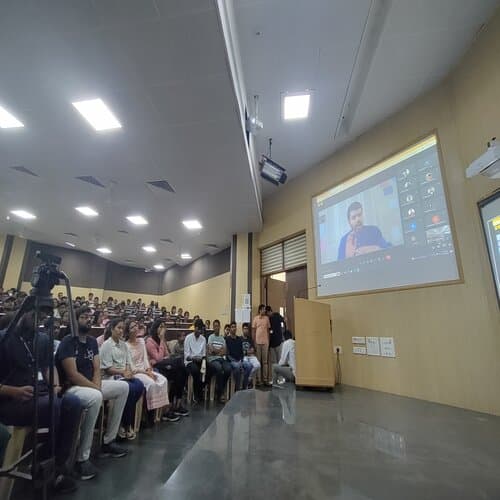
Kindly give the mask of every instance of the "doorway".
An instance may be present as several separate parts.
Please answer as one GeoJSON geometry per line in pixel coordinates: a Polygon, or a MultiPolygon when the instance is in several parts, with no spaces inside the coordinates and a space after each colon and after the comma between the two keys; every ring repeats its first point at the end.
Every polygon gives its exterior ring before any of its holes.
{"type": "Polygon", "coordinates": [[[261,283],[262,285],[261,296],[265,304],[271,306],[274,312],[279,312],[285,319],[287,328],[294,331],[295,323],[293,301],[294,297],[308,298],[307,283],[307,267],[303,266],[298,268],[262,277],[261,283]]]}

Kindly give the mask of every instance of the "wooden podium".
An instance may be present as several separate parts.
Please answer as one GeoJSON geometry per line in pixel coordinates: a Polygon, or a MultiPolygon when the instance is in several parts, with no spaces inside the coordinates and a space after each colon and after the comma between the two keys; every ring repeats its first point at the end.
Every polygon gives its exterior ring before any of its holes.
{"type": "Polygon", "coordinates": [[[327,388],[333,388],[335,383],[333,343],[330,318],[330,305],[301,298],[294,298],[295,330],[296,378],[296,385],[327,388]]]}

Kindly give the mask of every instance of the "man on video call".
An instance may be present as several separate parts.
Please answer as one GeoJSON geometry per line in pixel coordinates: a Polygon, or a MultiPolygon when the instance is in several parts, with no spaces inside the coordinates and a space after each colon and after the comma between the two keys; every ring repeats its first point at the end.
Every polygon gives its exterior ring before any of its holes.
{"type": "Polygon", "coordinates": [[[384,239],[380,230],[377,226],[363,225],[363,208],[360,202],[355,201],[349,205],[347,212],[347,217],[351,230],[343,236],[340,242],[338,252],[338,256],[337,260],[341,260],[373,252],[390,247],[392,245],[384,239]]]}

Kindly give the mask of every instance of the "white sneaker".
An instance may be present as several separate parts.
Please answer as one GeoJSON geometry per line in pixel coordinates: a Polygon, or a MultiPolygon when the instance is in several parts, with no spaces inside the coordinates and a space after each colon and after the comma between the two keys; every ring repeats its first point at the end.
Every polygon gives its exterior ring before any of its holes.
{"type": "Polygon", "coordinates": [[[122,426],[119,428],[118,435],[121,439],[125,439],[127,437],[127,433],[124,427],[122,426]]]}
{"type": "Polygon", "coordinates": [[[134,430],[131,429],[126,432],[126,439],[129,440],[134,440],[136,438],[136,434],[134,430]]]}

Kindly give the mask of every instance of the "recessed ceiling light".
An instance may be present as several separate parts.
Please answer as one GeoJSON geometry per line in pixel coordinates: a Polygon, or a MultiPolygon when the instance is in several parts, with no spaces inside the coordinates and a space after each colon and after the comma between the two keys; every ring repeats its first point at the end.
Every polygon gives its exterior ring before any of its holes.
{"type": "Polygon", "coordinates": [[[284,120],[303,119],[308,117],[309,112],[310,98],[312,96],[308,93],[301,93],[303,94],[284,95],[283,104],[283,116],[284,120]]]}
{"type": "Polygon", "coordinates": [[[201,224],[198,220],[194,219],[192,220],[186,220],[182,221],[182,223],[186,228],[191,230],[202,229],[202,225],[201,224]]]}
{"type": "Polygon", "coordinates": [[[24,127],[24,124],[21,122],[9,112],[4,108],[0,106],[0,128],[17,128],[24,127]]]}
{"type": "Polygon", "coordinates": [[[64,243],[70,247],[74,248],[76,245],[70,242],[66,242],[64,243]]]}
{"type": "Polygon", "coordinates": [[[143,216],[139,215],[130,215],[132,216],[127,216],[126,219],[135,225],[146,225],[149,223],[148,222],[143,216]]]}
{"type": "Polygon", "coordinates": [[[38,218],[36,216],[36,215],[24,210],[11,210],[10,213],[19,217],[23,219],[30,220],[38,218]]]}
{"type": "Polygon", "coordinates": [[[147,245],[142,247],[143,250],[148,253],[154,253],[156,252],[156,248],[154,246],[150,245],[147,245]]]}
{"type": "Polygon", "coordinates": [[[96,211],[90,207],[86,206],[81,206],[79,207],[75,207],[76,210],[82,214],[89,217],[94,217],[99,215],[97,211],[96,211]]]}
{"type": "Polygon", "coordinates": [[[192,258],[190,254],[188,253],[181,253],[181,259],[186,260],[188,260],[192,258]]]}
{"type": "Polygon", "coordinates": [[[155,264],[153,267],[157,270],[164,270],[165,268],[166,267],[162,264],[155,264]]]}
{"type": "Polygon", "coordinates": [[[112,112],[100,98],[96,99],[74,102],[72,104],[92,126],[97,131],[120,128],[123,127],[112,112]]]}
{"type": "Polygon", "coordinates": [[[106,247],[101,247],[96,249],[99,253],[106,254],[110,254],[112,253],[111,249],[110,249],[106,247]]]}

